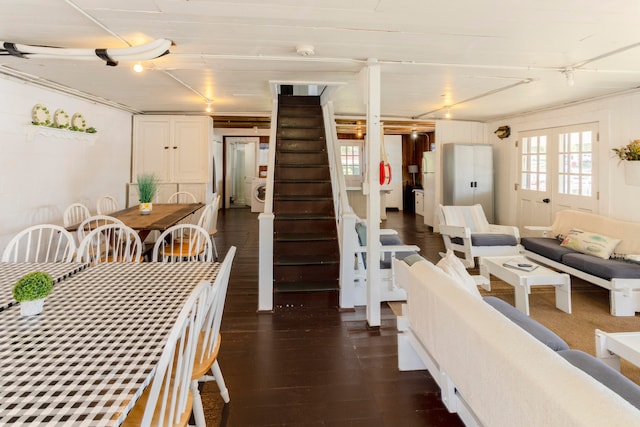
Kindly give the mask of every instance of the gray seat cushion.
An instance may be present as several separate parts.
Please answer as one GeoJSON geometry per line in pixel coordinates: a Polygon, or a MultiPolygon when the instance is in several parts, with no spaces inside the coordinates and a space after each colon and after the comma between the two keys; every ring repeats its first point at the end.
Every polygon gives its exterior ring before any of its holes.
{"type": "Polygon", "coordinates": [[[619,395],[640,410],[640,386],[630,380],[614,369],[605,364],[595,357],[579,350],[564,350],[557,353],[573,365],[585,372],[619,395]]]}
{"type": "Polygon", "coordinates": [[[410,266],[411,266],[416,263],[421,261],[425,261],[427,260],[420,255],[416,253],[417,254],[412,254],[404,258],[403,261],[410,266]]]}
{"type": "MultiPolygon", "coordinates": [[[[473,246],[516,246],[518,243],[516,237],[510,234],[490,233],[471,233],[471,241],[473,246]]],[[[462,244],[464,241],[460,238],[452,238],[451,241],[456,244],[462,244]]]]}
{"type": "Polygon", "coordinates": [[[562,262],[562,258],[565,254],[574,253],[579,253],[575,251],[561,246],[560,247],[561,241],[552,238],[532,237],[522,237],[521,242],[522,246],[527,250],[557,262],[562,262]]]}
{"type": "Polygon", "coordinates": [[[568,344],[556,334],[535,320],[529,317],[517,309],[506,302],[496,297],[490,296],[486,296],[483,300],[534,337],[555,351],[568,350],[569,348],[568,344]]]}
{"type": "Polygon", "coordinates": [[[640,278],[640,264],[636,264],[619,260],[609,259],[602,259],[591,255],[579,253],[569,253],[562,256],[562,263],[566,265],[609,281],[613,278],[631,278],[635,279],[640,278]]]}

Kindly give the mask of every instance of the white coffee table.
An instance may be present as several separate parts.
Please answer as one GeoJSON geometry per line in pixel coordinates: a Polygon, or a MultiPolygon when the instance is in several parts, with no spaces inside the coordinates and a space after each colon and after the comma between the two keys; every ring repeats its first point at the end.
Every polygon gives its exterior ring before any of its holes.
{"type": "Polygon", "coordinates": [[[620,369],[620,358],[623,358],[636,366],[640,366],[640,332],[628,332],[608,333],[597,329],[595,330],[596,352],[596,356],[606,364],[619,371],[620,369]]]}
{"type": "MultiPolygon", "coordinates": [[[[570,277],[568,274],[556,272],[534,262],[522,256],[504,256],[500,257],[480,257],[480,271],[481,275],[488,279],[492,275],[504,281],[515,288],[515,305],[517,309],[528,315],[530,314],[528,294],[531,294],[531,286],[550,285],[555,286],[555,293],[556,307],[561,310],[567,313],[571,313],[571,292],[570,277]],[[530,272],[507,267],[502,264],[513,259],[529,264],[538,265],[537,268],[530,272]]],[[[491,289],[490,281],[486,280],[490,283],[481,285],[488,291],[492,290],[491,289]]]]}

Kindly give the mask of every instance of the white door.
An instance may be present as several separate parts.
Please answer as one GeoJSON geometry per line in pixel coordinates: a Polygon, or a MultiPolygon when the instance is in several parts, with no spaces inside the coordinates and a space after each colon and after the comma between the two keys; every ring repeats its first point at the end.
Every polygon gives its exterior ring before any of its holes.
{"type": "Polygon", "coordinates": [[[540,131],[524,132],[520,134],[519,152],[520,162],[520,180],[517,197],[518,225],[523,235],[527,234],[523,227],[527,225],[551,225],[551,193],[549,177],[549,136],[547,131],[540,131]]]}
{"type": "Polygon", "coordinates": [[[403,205],[402,174],[402,135],[385,135],[384,138],[388,160],[391,166],[392,178],[389,186],[384,186],[391,190],[385,197],[385,208],[397,208],[402,211],[403,205]]]}
{"type": "Polygon", "coordinates": [[[551,225],[555,213],[560,210],[569,209],[597,212],[597,167],[596,149],[598,134],[597,123],[579,125],[525,132],[520,134],[519,154],[520,160],[520,182],[518,188],[518,225],[524,235],[530,234],[523,227],[527,225],[551,225]]]}

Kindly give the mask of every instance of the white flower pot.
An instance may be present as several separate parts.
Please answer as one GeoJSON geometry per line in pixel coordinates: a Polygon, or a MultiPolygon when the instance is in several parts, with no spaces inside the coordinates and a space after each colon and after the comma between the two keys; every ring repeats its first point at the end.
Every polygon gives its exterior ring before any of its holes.
{"type": "Polygon", "coordinates": [[[140,214],[145,215],[147,215],[151,213],[152,211],[152,203],[150,202],[148,203],[140,203],[139,208],[139,210],[140,214]]]}
{"type": "Polygon", "coordinates": [[[628,185],[640,186],[640,161],[624,161],[625,182],[628,185]]]}
{"type": "Polygon", "coordinates": [[[38,300],[32,301],[25,301],[20,303],[21,315],[26,317],[31,316],[37,315],[43,312],[43,308],[45,299],[43,298],[38,300]]]}

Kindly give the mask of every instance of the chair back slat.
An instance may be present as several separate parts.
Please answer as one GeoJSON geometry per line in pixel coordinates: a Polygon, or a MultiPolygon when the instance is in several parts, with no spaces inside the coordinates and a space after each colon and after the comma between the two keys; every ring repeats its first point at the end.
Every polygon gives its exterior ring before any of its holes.
{"type": "Polygon", "coordinates": [[[16,235],[8,244],[3,253],[2,262],[70,262],[75,255],[76,247],[74,236],[62,226],[51,224],[41,224],[26,228],[16,235]]]}

